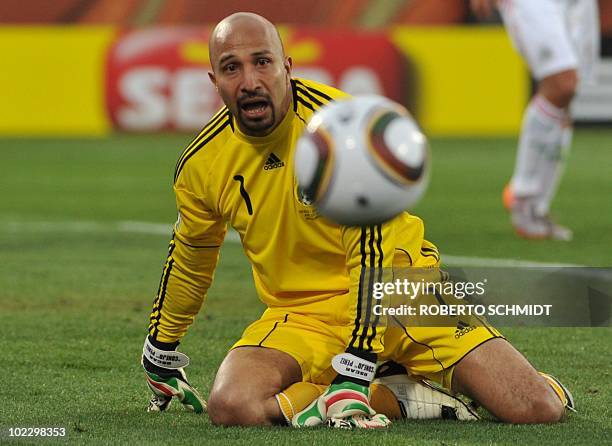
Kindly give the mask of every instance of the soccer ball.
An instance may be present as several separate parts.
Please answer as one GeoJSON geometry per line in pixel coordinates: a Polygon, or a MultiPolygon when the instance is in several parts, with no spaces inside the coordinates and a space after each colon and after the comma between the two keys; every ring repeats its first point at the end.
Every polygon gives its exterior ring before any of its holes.
{"type": "Polygon", "coordinates": [[[314,114],[297,143],[295,158],[295,169],[301,195],[315,206],[321,215],[342,225],[359,226],[378,224],[388,220],[415,205],[425,192],[428,183],[430,159],[427,139],[405,108],[387,98],[374,95],[364,95],[329,103],[314,114]]]}

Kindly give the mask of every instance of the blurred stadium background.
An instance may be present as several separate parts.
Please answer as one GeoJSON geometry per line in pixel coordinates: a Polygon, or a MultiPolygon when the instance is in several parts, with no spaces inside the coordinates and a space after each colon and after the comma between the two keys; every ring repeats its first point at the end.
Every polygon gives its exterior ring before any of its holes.
{"type": "MultiPolygon", "coordinates": [[[[596,84],[582,88],[572,111],[579,124],[567,173],[553,209],[576,233],[572,243],[528,242],[514,237],[499,196],[512,171],[521,116],[532,90],[532,80],[497,19],[478,24],[469,11],[467,0],[333,0],[304,2],[283,0],[0,0],[0,191],[0,253],[5,265],[0,271],[0,317],[6,380],[0,426],[67,426],[70,437],[93,443],[174,441],[179,430],[186,444],[207,440],[255,444],[265,442],[354,444],[349,434],[253,430],[251,438],[239,430],[219,430],[175,407],[175,417],[154,420],[143,413],[147,392],[137,363],[149,309],[155,293],[175,212],[171,181],[175,160],[189,140],[221,104],[207,78],[209,26],[233,11],[246,10],[260,13],[280,25],[288,54],[294,58],[295,74],[330,83],[353,93],[376,92],[406,104],[431,139],[434,165],[431,187],[416,212],[426,220],[427,237],[438,244],[447,264],[501,266],[559,264],[612,267],[612,0],[600,0],[603,60],[596,84]]],[[[555,329],[506,330],[506,334],[539,367],[558,375],[575,392],[581,413],[562,426],[520,428],[492,424],[448,427],[441,423],[399,425],[373,442],[379,444],[413,438],[424,444],[505,444],[513,442],[549,444],[603,444],[609,440],[612,391],[610,329],[555,329]]],[[[199,318],[183,345],[193,359],[191,379],[205,394],[224,353],[262,309],[253,290],[249,268],[237,244],[227,241],[204,317],[199,318]]]]}
{"type": "MultiPolygon", "coordinates": [[[[358,0],[305,2],[273,0],[255,2],[246,0],[211,1],[197,0],[3,0],[0,5],[0,48],[4,54],[0,82],[12,86],[4,91],[0,118],[0,135],[107,135],[114,131],[196,130],[220,104],[206,76],[208,62],[207,41],[209,26],[235,10],[255,10],[282,26],[288,54],[293,56],[297,74],[332,83],[353,93],[379,92],[408,105],[429,135],[515,135],[532,86],[523,65],[496,21],[480,27],[469,13],[466,0],[358,0]]],[[[575,116],[582,121],[612,121],[612,0],[600,0],[605,60],[596,86],[583,89],[575,107],[575,116]]]]}

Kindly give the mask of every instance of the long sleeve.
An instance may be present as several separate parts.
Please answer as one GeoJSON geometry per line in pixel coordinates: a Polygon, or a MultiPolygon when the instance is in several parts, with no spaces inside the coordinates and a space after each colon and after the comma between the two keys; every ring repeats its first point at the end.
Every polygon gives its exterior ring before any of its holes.
{"type": "Polygon", "coordinates": [[[349,290],[351,301],[355,303],[354,320],[354,326],[348,346],[349,350],[357,350],[372,353],[379,353],[383,351],[382,338],[386,328],[386,316],[374,314],[374,306],[381,303],[374,297],[373,289],[375,282],[384,282],[392,271],[395,240],[393,225],[388,223],[386,224],[363,227],[348,227],[343,230],[343,242],[347,255],[346,261],[350,276],[350,286],[349,290]]]}
{"type": "Polygon", "coordinates": [[[207,208],[203,198],[194,194],[181,175],[174,187],[179,215],[169,247],[168,254],[163,270],[157,294],[150,317],[149,334],[155,339],[162,342],[174,342],[181,339],[201,309],[208,290],[212,282],[221,247],[226,231],[226,226],[222,219],[207,208]]]}

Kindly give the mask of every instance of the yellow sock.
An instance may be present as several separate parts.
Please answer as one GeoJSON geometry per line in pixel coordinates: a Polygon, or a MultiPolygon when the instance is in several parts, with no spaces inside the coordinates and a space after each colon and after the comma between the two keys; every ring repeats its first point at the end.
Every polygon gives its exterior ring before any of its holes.
{"type": "Polygon", "coordinates": [[[281,411],[286,421],[290,424],[292,419],[295,414],[301,411],[309,405],[315,399],[319,397],[328,386],[315,384],[307,382],[297,382],[290,386],[282,392],[276,395],[281,411]]]}
{"type": "Polygon", "coordinates": [[[390,419],[401,419],[402,415],[398,401],[392,391],[382,384],[370,384],[370,406],[377,412],[385,415],[390,419]]]}
{"type": "MultiPolygon", "coordinates": [[[[275,396],[285,420],[289,423],[295,414],[301,411],[309,405],[312,401],[320,396],[328,386],[324,385],[319,385],[307,382],[297,382],[275,396]]],[[[401,419],[402,416],[399,404],[394,394],[388,388],[383,385],[377,384],[370,384],[370,403],[372,408],[378,413],[384,414],[391,419],[401,419]]]]}
{"type": "Polygon", "coordinates": [[[546,373],[542,372],[537,372],[545,379],[561,401],[566,409],[568,407],[573,410],[573,401],[569,401],[566,392],[567,391],[557,379],[550,375],[546,373]]]}

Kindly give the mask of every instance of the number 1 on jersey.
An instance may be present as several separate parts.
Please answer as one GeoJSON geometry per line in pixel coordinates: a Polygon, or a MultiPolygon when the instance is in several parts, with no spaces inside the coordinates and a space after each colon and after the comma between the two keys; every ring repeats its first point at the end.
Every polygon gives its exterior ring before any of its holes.
{"type": "Polygon", "coordinates": [[[234,180],[239,182],[240,184],[240,192],[244,200],[247,207],[247,210],[249,215],[253,215],[253,212],[251,200],[244,186],[244,177],[241,175],[235,175],[233,178],[234,180]]]}

